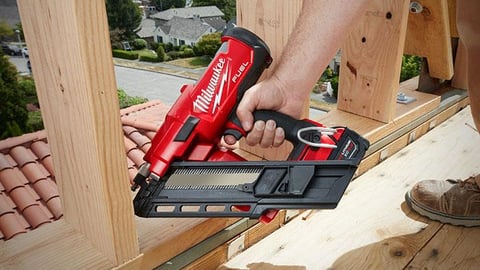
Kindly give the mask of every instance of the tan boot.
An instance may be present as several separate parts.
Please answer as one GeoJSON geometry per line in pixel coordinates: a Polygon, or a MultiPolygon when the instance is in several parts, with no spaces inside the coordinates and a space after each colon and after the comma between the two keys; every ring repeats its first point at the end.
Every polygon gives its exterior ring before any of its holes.
{"type": "Polygon", "coordinates": [[[408,205],[414,210],[420,214],[434,220],[455,225],[468,226],[466,227],[476,226],[480,226],[480,186],[476,183],[480,183],[480,175],[463,180],[448,180],[444,181],[432,180],[427,180],[421,181],[414,185],[412,189],[406,193],[405,198],[408,205]]]}

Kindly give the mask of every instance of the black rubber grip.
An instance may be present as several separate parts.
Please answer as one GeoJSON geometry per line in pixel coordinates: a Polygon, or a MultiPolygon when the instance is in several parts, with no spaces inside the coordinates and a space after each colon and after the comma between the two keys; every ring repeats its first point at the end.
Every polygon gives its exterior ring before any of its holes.
{"type": "MultiPolygon", "coordinates": [[[[298,131],[303,128],[315,126],[314,124],[305,120],[298,120],[291,117],[285,114],[276,111],[268,110],[258,110],[253,113],[254,121],[263,120],[261,121],[275,120],[277,127],[281,127],[285,132],[285,136],[286,140],[290,141],[293,145],[297,145],[299,142],[297,135],[298,131]]],[[[235,112],[230,118],[232,124],[238,128],[236,129],[227,129],[224,133],[224,135],[230,135],[234,136],[237,140],[241,139],[242,133],[245,134],[240,122],[235,112]]]]}

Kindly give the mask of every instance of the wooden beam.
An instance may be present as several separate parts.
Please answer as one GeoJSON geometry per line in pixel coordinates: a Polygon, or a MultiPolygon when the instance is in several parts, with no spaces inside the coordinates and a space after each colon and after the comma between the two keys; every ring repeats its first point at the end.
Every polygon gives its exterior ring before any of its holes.
{"type": "Polygon", "coordinates": [[[114,265],[120,265],[138,256],[139,251],[130,192],[128,186],[128,177],[121,126],[117,93],[104,1],[62,0],[17,0],[26,41],[29,48],[31,61],[43,117],[55,167],[55,173],[61,197],[65,220],[82,235],[114,265]]]}
{"type": "MultiPolygon", "coordinates": [[[[260,80],[270,76],[283,50],[294,27],[301,10],[303,4],[303,0],[237,0],[237,24],[242,27],[249,29],[265,41],[269,47],[273,61],[272,65],[264,73],[260,80]]],[[[272,149],[273,148],[263,149],[260,147],[251,147],[242,141],[240,144],[241,149],[255,154],[263,158],[272,160],[285,159],[288,155],[292,148],[290,144],[285,144],[278,148],[272,149]]],[[[308,107],[306,107],[304,115],[308,117],[308,107]]]]}
{"type": "Polygon", "coordinates": [[[387,123],[391,122],[395,114],[395,106],[397,91],[399,87],[399,81],[407,22],[409,1],[405,0],[398,1],[394,0],[377,0],[371,1],[362,19],[353,28],[342,49],[338,98],[338,109],[387,123]]]}
{"type": "MultiPolygon", "coordinates": [[[[435,78],[448,80],[452,78],[453,74],[453,62],[451,40],[450,20],[447,0],[423,0],[417,1],[423,8],[422,13],[409,13],[407,33],[405,44],[405,54],[416,55],[426,57],[430,76],[435,78]]],[[[454,3],[449,3],[452,8],[454,3]]]]}

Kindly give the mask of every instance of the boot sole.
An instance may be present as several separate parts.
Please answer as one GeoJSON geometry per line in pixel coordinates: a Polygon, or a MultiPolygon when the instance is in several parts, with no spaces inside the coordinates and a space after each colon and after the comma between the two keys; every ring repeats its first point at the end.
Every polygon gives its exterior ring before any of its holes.
{"type": "Polygon", "coordinates": [[[461,226],[470,227],[480,226],[480,217],[473,217],[471,218],[454,216],[439,212],[429,208],[423,206],[414,200],[411,196],[409,190],[405,195],[405,200],[409,207],[421,215],[433,220],[457,226],[461,226]]]}

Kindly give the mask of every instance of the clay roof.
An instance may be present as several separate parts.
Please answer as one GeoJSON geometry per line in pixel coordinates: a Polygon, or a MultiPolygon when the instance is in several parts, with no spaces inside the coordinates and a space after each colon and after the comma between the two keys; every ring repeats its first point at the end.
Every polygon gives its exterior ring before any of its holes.
{"type": "MultiPolygon", "coordinates": [[[[7,240],[19,234],[35,229],[43,224],[49,223],[62,217],[63,214],[53,167],[52,159],[45,130],[10,138],[0,141],[0,239],[7,240]]],[[[143,156],[149,148],[152,139],[168,111],[169,107],[158,101],[152,101],[130,107],[120,111],[124,134],[125,150],[127,157],[130,183],[136,174],[139,166],[143,163],[143,156]]],[[[126,189],[130,185],[126,183],[126,189]]]]}

